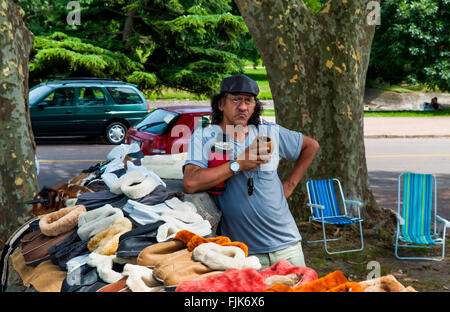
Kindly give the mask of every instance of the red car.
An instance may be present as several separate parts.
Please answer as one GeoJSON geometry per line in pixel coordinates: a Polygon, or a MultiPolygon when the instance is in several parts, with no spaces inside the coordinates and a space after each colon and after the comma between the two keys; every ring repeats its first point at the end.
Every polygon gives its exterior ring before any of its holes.
{"type": "Polygon", "coordinates": [[[210,124],[211,107],[207,106],[172,106],[168,107],[161,107],[154,110],[138,123],[128,129],[126,139],[127,144],[135,143],[139,144],[144,155],[169,154],[173,154],[187,152],[191,135],[195,127],[200,126],[204,127],[210,124]]]}

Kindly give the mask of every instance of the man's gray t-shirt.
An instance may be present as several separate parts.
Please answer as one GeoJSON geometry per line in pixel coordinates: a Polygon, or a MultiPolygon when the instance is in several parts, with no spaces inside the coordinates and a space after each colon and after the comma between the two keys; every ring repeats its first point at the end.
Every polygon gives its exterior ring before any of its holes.
{"type": "MultiPolygon", "coordinates": [[[[293,217],[288,207],[281,181],[277,173],[278,160],[282,158],[295,160],[299,157],[303,141],[302,133],[287,129],[274,123],[269,123],[264,121],[256,127],[249,125],[249,133],[244,142],[238,142],[229,137],[228,141],[233,149],[233,160],[238,157],[258,135],[267,135],[271,137],[274,144],[274,149],[270,162],[250,171],[241,171],[227,180],[224,193],[219,195],[211,195],[218,207],[222,212],[222,219],[220,225],[221,235],[227,236],[233,241],[245,242],[249,249],[249,254],[264,253],[275,251],[285,248],[302,239],[293,217]],[[254,193],[250,197],[247,192],[247,180],[253,174],[254,186],[254,193]]],[[[205,128],[198,128],[192,133],[188,151],[187,159],[184,165],[191,164],[204,168],[208,168],[208,160],[211,148],[217,137],[222,138],[222,129],[216,125],[205,128]]]]}

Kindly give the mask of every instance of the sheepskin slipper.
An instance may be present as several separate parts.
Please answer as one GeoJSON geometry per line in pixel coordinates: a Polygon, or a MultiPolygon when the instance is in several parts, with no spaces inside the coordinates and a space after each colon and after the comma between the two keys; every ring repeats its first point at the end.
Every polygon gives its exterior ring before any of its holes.
{"type": "Polygon", "coordinates": [[[214,274],[215,273],[219,274],[223,271],[216,271],[206,266],[200,262],[191,260],[186,260],[184,261],[178,261],[153,269],[153,276],[158,282],[163,282],[165,287],[173,287],[177,285],[183,281],[189,280],[193,280],[205,277],[204,275],[210,273],[214,274]]]}
{"type": "Polygon", "coordinates": [[[245,269],[241,270],[235,269],[230,269],[220,274],[199,280],[187,280],[179,283],[175,291],[178,292],[262,292],[268,287],[260,273],[254,269],[245,269]]]}
{"type": "Polygon", "coordinates": [[[224,246],[235,246],[240,248],[244,251],[246,258],[248,255],[248,247],[243,243],[235,241],[236,242],[232,242],[229,238],[225,236],[220,236],[209,238],[205,238],[201,236],[196,235],[196,234],[186,230],[182,230],[177,232],[173,239],[175,240],[179,240],[185,243],[188,249],[191,251],[201,244],[210,242],[218,244],[224,246]]]}
{"type": "Polygon", "coordinates": [[[110,191],[115,194],[125,194],[128,198],[135,199],[141,198],[149,194],[156,188],[158,184],[155,179],[149,176],[148,177],[144,176],[141,172],[137,171],[128,172],[115,181],[111,186],[110,191]]]}
{"type": "Polygon", "coordinates": [[[178,198],[177,197],[173,197],[173,198],[166,200],[165,203],[166,205],[174,210],[181,211],[189,212],[193,212],[195,213],[197,212],[197,208],[196,207],[192,202],[186,201],[182,201],[178,198]]]}
{"type": "Polygon", "coordinates": [[[388,275],[377,278],[360,282],[359,283],[363,288],[365,292],[417,292],[412,286],[405,287],[392,275],[388,275]]]}
{"type": "Polygon", "coordinates": [[[47,236],[57,236],[64,233],[74,229],[78,224],[78,218],[81,213],[86,212],[86,208],[82,205],[78,205],[71,207],[63,208],[59,210],[45,215],[40,219],[39,224],[42,233],[47,236]]]}
{"type": "Polygon", "coordinates": [[[149,246],[143,249],[139,254],[137,258],[137,264],[142,266],[153,267],[160,261],[167,257],[168,255],[173,253],[179,250],[186,248],[186,244],[181,241],[177,240],[172,240],[172,241],[157,243],[149,246]]]}
{"type": "Polygon", "coordinates": [[[244,251],[238,247],[234,246],[222,246],[215,243],[204,243],[194,249],[193,254],[193,259],[201,262],[212,269],[216,270],[241,269],[252,268],[258,271],[261,267],[259,259],[255,256],[245,257],[244,251]]]}
{"type": "Polygon", "coordinates": [[[116,257],[114,255],[110,256],[106,256],[93,252],[88,255],[87,264],[92,267],[95,267],[100,278],[105,282],[111,284],[117,282],[123,278],[122,274],[113,270],[113,261],[116,257]]]}
{"type": "Polygon", "coordinates": [[[134,199],[138,199],[143,197],[151,193],[158,185],[153,178],[149,177],[142,179],[132,179],[128,177],[125,178],[121,187],[123,193],[129,198],[134,199]]]}
{"type": "Polygon", "coordinates": [[[90,251],[94,251],[99,254],[106,255],[113,255],[116,253],[119,243],[119,239],[121,235],[131,230],[133,225],[129,219],[124,217],[116,220],[112,225],[105,230],[97,234],[93,237],[89,241],[87,246],[90,251]]]}
{"type": "Polygon", "coordinates": [[[165,223],[161,225],[158,229],[156,238],[158,242],[162,242],[173,238],[176,234],[178,232],[182,230],[187,230],[196,234],[200,236],[204,236],[208,235],[212,233],[212,228],[210,223],[207,219],[197,223],[185,223],[177,219],[170,217],[165,216],[161,216],[161,220],[165,221],[165,223]]]}
{"type": "Polygon", "coordinates": [[[124,217],[123,213],[121,209],[112,207],[110,204],[106,204],[105,206],[88,211],[79,215],[78,220],[78,228],[77,232],[81,240],[86,240],[95,235],[105,230],[116,220],[124,217]]]}
{"type": "Polygon", "coordinates": [[[138,157],[136,158],[141,158],[144,156],[141,153],[139,145],[135,143],[131,143],[133,144],[121,144],[113,148],[108,154],[106,158],[109,160],[119,159],[123,159],[127,156],[138,157]]]}
{"type": "Polygon", "coordinates": [[[301,278],[297,274],[293,273],[292,274],[282,275],[273,275],[265,279],[265,283],[266,283],[268,287],[270,287],[277,284],[285,286],[292,287],[296,286],[299,282],[301,278]]]}
{"type": "Polygon", "coordinates": [[[128,276],[126,283],[129,289],[133,292],[158,292],[164,289],[164,286],[160,286],[162,285],[154,279],[152,274],[153,270],[143,266],[130,264],[125,264],[122,274],[124,276],[128,276]]]}
{"type": "Polygon", "coordinates": [[[158,268],[178,261],[178,262],[183,261],[193,260],[192,256],[192,252],[190,251],[186,248],[184,248],[168,255],[159,261],[154,265],[154,268],[158,268]]]}
{"type": "Polygon", "coordinates": [[[161,214],[162,218],[163,219],[167,217],[170,218],[174,218],[183,222],[192,224],[193,223],[200,223],[204,220],[202,216],[195,212],[189,211],[178,210],[168,209],[161,214]]]}
{"type": "MultiPolygon", "coordinates": [[[[115,178],[113,175],[109,175],[105,176],[106,174],[105,172],[102,176],[102,178],[109,187],[111,193],[119,195],[119,194],[123,194],[123,192],[121,188],[123,181],[128,173],[124,174],[117,178],[117,175],[115,178]]],[[[140,174],[136,173],[133,175],[140,176],[140,174]]]]}
{"type": "Polygon", "coordinates": [[[289,261],[282,259],[277,262],[271,266],[263,270],[259,271],[259,272],[263,277],[265,279],[275,275],[283,275],[296,274],[300,279],[299,281],[295,286],[303,285],[318,279],[318,275],[316,271],[308,267],[296,267],[292,265],[289,261]]]}

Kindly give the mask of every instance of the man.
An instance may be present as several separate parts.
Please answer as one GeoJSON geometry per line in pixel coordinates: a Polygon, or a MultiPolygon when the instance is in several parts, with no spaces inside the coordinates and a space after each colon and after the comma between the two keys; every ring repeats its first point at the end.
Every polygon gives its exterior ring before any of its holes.
{"type": "Polygon", "coordinates": [[[222,79],[221,92],[212,98],[212,126],[207,128],[197,128],[192,135],[189,147],[188,157],[183,167],[184,175],[183,183],[185,193],[191,193],[207,190],[226,180],[225,192],[212,196],[222,214],[219,231],[221,235],[227,236],[233,241],[245,242],[249,249],[249,255],[258,256],[263,269],[282,259],[289,260],[294,266],[305,266],[301,243],[301,237],[286,200],[290,196],[312,162],[319,148],[317,141],[298,132],[289,130],[273,123],[261,122],[262,103],[257,99],[259,89],[257,83],[245,75],[240,74],[222,79]],[[225,133],[232,148],[230,160],[215,167],[208,168],[208,159],[211,147],[217,138],[222,138],[225,133]],[[267,155],[258,155],[254,148],[254,139],[260,135],[269,136],[273,142],[273,152],[267,155]],[[286,179],[282,182],[277,173],[279,157],[295,160],[295,166],[286,179]]]}

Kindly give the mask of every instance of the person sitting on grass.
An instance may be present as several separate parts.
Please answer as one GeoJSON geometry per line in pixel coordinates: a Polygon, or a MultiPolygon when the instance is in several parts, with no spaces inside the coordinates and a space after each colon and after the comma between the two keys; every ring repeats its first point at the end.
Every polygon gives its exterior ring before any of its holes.
{"type": "Polygon", "coordinates": [[[440,104],[439,105],[437,97],[435,97],[431,99],[431,103],[425,103],[425,107],[424,110],[442,110],[440,104]]]}
{"type": "Polygon", "coordinates": [[[438,100],[437,97],[433,97],[435,98],[432,98],[430,105],[430,107],[431,107],[436,110],[441,110],[441,107],[439,103],[438,104],[438,100]]]}

